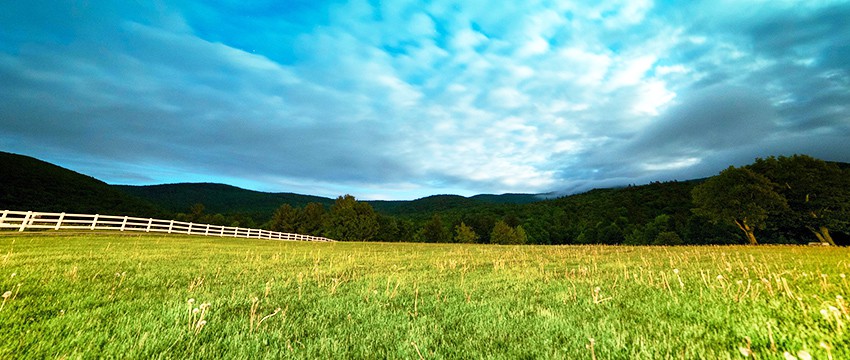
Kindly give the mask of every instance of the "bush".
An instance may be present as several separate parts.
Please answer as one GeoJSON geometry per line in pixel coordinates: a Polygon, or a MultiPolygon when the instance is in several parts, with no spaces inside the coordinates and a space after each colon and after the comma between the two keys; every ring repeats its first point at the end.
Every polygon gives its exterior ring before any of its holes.
{"type": "Polygon", "coordinates": [[[658,234],[654,241],[653,240],[653,245],[684,245],[684,242],[676,232],[669,231],[665,231],[658,234]]]}

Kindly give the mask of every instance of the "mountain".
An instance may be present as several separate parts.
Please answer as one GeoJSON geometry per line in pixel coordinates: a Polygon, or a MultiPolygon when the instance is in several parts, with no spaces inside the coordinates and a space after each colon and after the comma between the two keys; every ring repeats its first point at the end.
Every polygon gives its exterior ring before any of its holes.
{"type": "Polygon", "coordinates": [[[256,215],[265,217],[263,221],[267,220],[276,209],[284,204],[289,204],[294,207],[302,207],[311,202],[320,203],[328,207],[334,203],[334,199],[322,197],[289,193],[272,193],[249,190],[229,185],[213,183],[180,183],[144,186],[114,185],[113,187],[128,194],[145,199],[167,210],[174,212],[187,212],[193,204],[203,204],[207,213],[242,213],[256,215]]]}
{"type": "MultiPolygon", "coordinates": [[[[271,193],[248,190],[229,185],[210,183],[181,183],[175,184],[140,186],[117,185],[113,187],[134,196],[145,199],[167,210],[174,212],[187,212],[193,204],[203,204],[207,213],[238,213],[249,214],[258,221],[264,221],[270,218],[276,209],[285,203],[297,208],[312,202],[319,203],[328,208],[334,204],[335,200],[330,198],[290,193],[271,193]]],[[[410,201],[367,201],[377,212],[389,215],[413,215],[468,207],[485,204],[524,204],[544,200],[540,197],[532,194],[506,194],[502,195],[477,195],[470,198],[456,195],[436,195],[410,201]]]]}
{"type": "Polygon", "coordinates": [[[115,214],[137,216],[158,216],[164,212],[151,203],[124,193],[99,180],[31,157],[4,152],[0,153],[0,210],[18,210],[52,212],[115,214]]]}
{"type": "MultiPolygon", "coordinates": [[[[0,167],[4,170],[0,175],[0,209],[60,212],[99,213],[141,216],[162,216],[188,211],[195,204],[203,204],[206,213],[245,214],[260,222],[268,220],[277,208],[284,204],[300,208],[313,201],[329,208],[336,199],[291,193],[272,193],[249,190],[229,185],[212,183],[184,183],[141,186],[123,185],[109,185],[95,178],[30,157],[0,151],[0,167]]],[[[478,195],[471,197],[452,195],[436,195],[410,201],[367,201],[376,211],[390,215],[414,215],[491,204],[525,204],[543,200],[541,196],[530,194],[504,194],[500,195],[478,195]]]]}
{"type": "Polygon", "coordinates": [[[694,187],[705,181],[705,178],[686,181],[656,182],[644,185],[617,188],[595,189],[584,193],[548,200],[547,204],[559,207],[572,217],[578,219],[587,219],[586,224],[594,222],[617,222],[620,217],[628,218],[630,223],[637,224],[644,224],[651,221],[658,215],[665,214],[672,216],[675,221],[679,221],[683,224],[691,214],[692,203],[691,198],[691,192],[694,187]]]}
{"type": "Polygon", "coordinates": [[[519,205],[532,203],[542,201],[552,197],[552,193],[544,194],[518,194],[509,193],[498,195],[487,194],[483,194],[472,196],[471,198],[480,202],[495,204],[514,204],[519,205]]]}
{"type": "Polygon", "coordinates": [[[397,215],[412,216],[425,214],[429,216],[435,212],[441,212],[478,206],[490,205],[507,204],[519,205],[528,204],[545,200],[542,195],[530,194],[505,194],[499,195],[483,194],[470,197],[465,197],[457,195],[434,195],[410,201],[367,201],[376,211],[390,215],[397,215]]]}

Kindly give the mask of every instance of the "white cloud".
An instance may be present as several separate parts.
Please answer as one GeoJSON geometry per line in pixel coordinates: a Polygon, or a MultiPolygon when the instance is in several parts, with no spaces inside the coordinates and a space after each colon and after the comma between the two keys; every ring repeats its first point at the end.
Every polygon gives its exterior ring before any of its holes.
{"type": "Polygon", "coordinates": [[[644,163],[643,168],[648,171],[664,171],[675,170],[690,167],[698,164],[701,160],[700,158],[692,157],[685,157],[687,158],[671,159],[666,159],[662,162],[652,163],[644,163]]]}
{"type": "Polygon", "coordinates": [[[506,87],[502,87],[494,90],[488,94],[492,105],[497,108],[515,108],[520,107],[529,103],[530,99],[520,92],[515,89],[506,87]]]}
{"type": "Polygon", "coordinates": [[[605,17],[604,18],[605,25],[609,27],[619,27],[637,24],[643,21],[647,12],[653,7],[652,0],[625,0],[620,3],[614,2],[612,8],[617,9],[613,16],[605,17]]]}
{"type": "Polygon", "coordinates": [[[668,66],[660,65],[655,67],[655,75],[662,76],[672,74],[686,74],[690,72],[690,69],[680,64],[668,66]]]}
{"type": "Polygon", "coordinates": [[[546,68],[557,80],[565,82],[566,84],[584,86],[600,86],[609,70],[612,61],[609,55],[591,52],[578,48],[570,47],[562,49],[546,63],[546,68]]]}
{"type": "Polygon", "coordinates": [[[656,80],[644,82],[637,88],[641,95],[632,109],[638,115],[644,115],[655,116],[659,114],[659,109],[674,99],[676,94],[670,91],[666,88],[666,84],[662,81],[656,80]]]}
{"type": "Polygon", "coordinates": [[[635,85],[644,80],[645,76],[652,68],[657,59],[656,55],[643,55],[643,56],[623,58],[621,60],[617,65],[611,76],[609,86],[616,88],[635,85]]]}
{"type": "Polygon", "coordinates": [[[487,36],[479,32],[469,28],[465,28],[452,35],[451,45],[452,44],[452,49],[463,52],[469,52],[474,51],[476,47],[488,40],[487,36]]]}
{"type": "Polygon", "coordinates": [[[543,54],[549,51],[550,48],[549,43],[547,40],[541,37],[533,37],[526,42],[517,50],[517,55],[521,57],[526,57],[543,54]]]}
{"type": "MultiPolygon", "coordinates": [[[[846,54],[827,45],[848,40],[841,21],[847,6],[807,5],[801,13],[763,3],[747,3],[730,10],[713,3],[667,5],[650,1],[542,2],[433,1],[427,4],[411,0],[378,3],[362,0],[318,5],[312,12],[245,17],[240,11],[224,13],[210,5],[188,4],[139,11],[134,3],[121,13],[118,5],[91,13],[75,39],[37,43],[66,31],[60,26],[80,19],[47,23],[29,19],[24,12],[7,16],[17,34],[39,34],[26,44],[10,41],[0,46],[0,76],[7,85],[0,87],[0,123],[9,131],[2,141],[73,149],[82,156],[111,156],[127,163],[168,158],[172,167],[196,175],[246,177],[260,183],[306,189],[331,196],[352,188],[372,196],[435,193],[434,186],[459,192],[548,191],[570,184],[632,182],[654,176],[710,167],[709,155],[749,152],[728,129],[754,137],[778,137],[784,133],[832,134],[847,114],[846,54]],[[167,123],[176,130],[162,135],[150,125],[167,123]],[[106,129],[117,132],[112,140],[92,135],[106,129]],[[256,53],[243,44],[265,44],[256,53]],[[742,114],[759,121],[736,123],[742,114]],[[733,89],[731,98],[716,89],[733,89]],[[41,28],[56,25],[55,34],[41,28]],[[26,127],[7,119],[26,121],[26,127]]],[[[246,5],[230,4],[238,11],[246,5]]]]}

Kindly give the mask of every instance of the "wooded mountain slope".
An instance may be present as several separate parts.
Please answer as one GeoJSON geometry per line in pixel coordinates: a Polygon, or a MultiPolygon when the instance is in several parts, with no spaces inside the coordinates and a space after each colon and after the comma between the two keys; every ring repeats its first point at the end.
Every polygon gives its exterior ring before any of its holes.
{"type": "Polygon", "coordinates": [[[137,216],[155,216],[165,213],[149,202],[129,195],[99,180],[31,157],[4,152],[0,152],[0,210],[26,210],[52,212],[115,214],[137,216]]]}

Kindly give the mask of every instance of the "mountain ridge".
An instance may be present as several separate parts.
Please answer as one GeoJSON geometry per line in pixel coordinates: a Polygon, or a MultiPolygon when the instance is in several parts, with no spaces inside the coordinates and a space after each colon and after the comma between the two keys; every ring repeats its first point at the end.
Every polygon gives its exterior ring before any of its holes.
{"type": "Polygon", "coordinates": [[[155,216],[163,214],[162,210],[145,200],[126,194],[95,178],[28,156],[4,152],[0,152],[0,188],[0,208],[7,210],[23,210],[55,212],[100,213],[107,214],[140,216],[155,216]]]}
{"type": "MultiPolygon", "coordinates": [[[[109,184],[93,177],[30,156],[0,151],[0,168],[6,169],[0,177],[0,208],[7,209],[59,212],[113,213],[120,215],[156,216],[186,212],[195,204],[202,204],[208,213],[247,214],[259,222],[265,221],[284,203],[298,208],[315,201],[329,208],[335,202],[334,198],[285,192],[266,192],[241,188],[233,185],[207,182],[142,185],[125,185],[109,184]]],[[[546,194],[480,194],[469,197],[457,195],[433,195],[411,200],[365,200],[377,211],[390,215],[447,210],[460,207],[491,204],[526,204],[544,200],[546,194]]]]}

